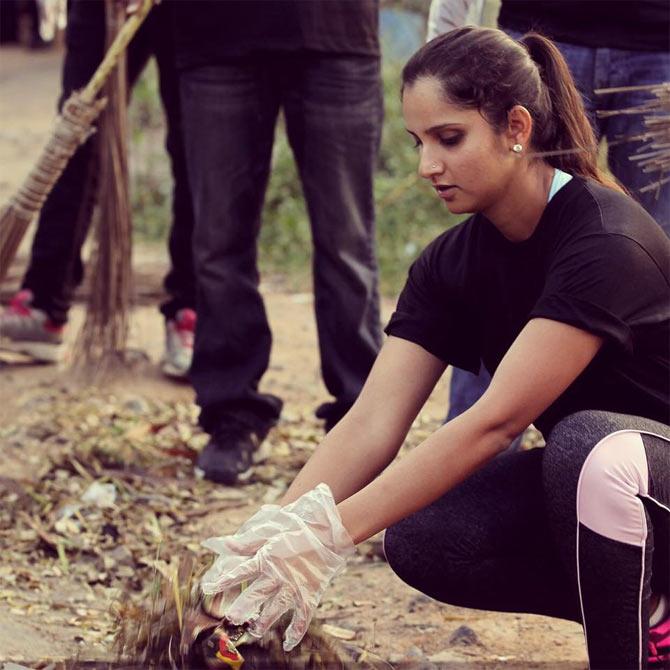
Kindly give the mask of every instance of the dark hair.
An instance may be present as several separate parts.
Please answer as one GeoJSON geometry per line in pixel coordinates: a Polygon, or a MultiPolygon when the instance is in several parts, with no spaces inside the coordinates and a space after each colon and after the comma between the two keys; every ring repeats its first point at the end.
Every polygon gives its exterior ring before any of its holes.
{"type": "Polygon", "coordinates": [[[594,179],[603,184],[621,190],[617,184],[603,174],[597,165],[597,142],[584,108],[583,102],[563,57],[555,45],[542,35],[530,32],[517,42],[498,29],[464,27],[444,34],[430,41],[414,54],[402,71],[402,91],[424,77],[433,77],[440,82],[446,99],[459,106],[477,109],[490,124],[500,132],[506,127],[508,110],[519,104],[528,110],[533,120],[532,149],[543,157],[552,166],[573,174],[594,179]]]}

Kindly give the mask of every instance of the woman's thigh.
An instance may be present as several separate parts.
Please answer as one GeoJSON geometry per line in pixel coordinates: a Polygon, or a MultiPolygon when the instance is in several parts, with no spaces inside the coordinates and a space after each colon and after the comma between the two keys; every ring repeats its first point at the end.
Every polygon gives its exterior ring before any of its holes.
{"type": "Polygon", "coordinates": [[[390,566],[407,583],[434,598],[455,605],[489,610],[538,613],[578,620],[578,609],[563,596],[565,578],[550,536],[542,492],[542,448],[505,455],[493,461],[430,506],[407,518],[387,530],[385,538],[385,552],[390,566]]]}

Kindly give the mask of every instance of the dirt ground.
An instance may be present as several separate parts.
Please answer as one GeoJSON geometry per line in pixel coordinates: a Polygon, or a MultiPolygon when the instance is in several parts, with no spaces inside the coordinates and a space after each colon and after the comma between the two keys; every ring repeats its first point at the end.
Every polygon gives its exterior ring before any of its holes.
{"type": "MultiPolygon", "coordinates": [[[[466,610],[437,603],[404,585],[377,556],[379,545],[369,544],[327,593],[317,616],[320,622],[336,626],[347,642],[377,655],[399,667],[426,668],[586,668],[586,655],[580,626],[545,617],[466,610]]],[[[94,588],[74,569],[64,571],[60,558],[36,547],[22,566],[14,554],[0,562],[0,669],[3,661],[21,662],[33,667],[36,662],[70,657],[78,653],[97,659],[109,658],[111,589],[94,588]],[[28,569],[39,576],[36,583],[24,576],[28,569]]],[[[273,357],[262,388],[285,398],[285,409],[268,457],[269,466],[296,434],[301,435],[300,448],[309,451],[318,440],[321,431],[310,410],[327,397],[320,378],[311,294],[286,294],[275,281],[263,287],[274,336],[273,357]]],[[[56,51],[32,52],[3,48],[0,53],[0,202],[4,202],[26,174],[48,134],[58,89],[60,56],[56,51]]],[[[68,359],[60,366],[36,366],[18,357],[4,356],[0,365],[0,479],[5,486],[26,487],[35,482],[45,457],[39,438],[18,442],[10,436],[25,434],[14,430],[49,412],[53,402],[54,422],[63,421],[62,406],[54,401],[55,390],[82,395],[69,370],[75,335],[83,316],[83,306],[76,305],[67,332],[68,359]]],[[[123,379],[104,387],[85,390],[90,397],[114,398],[121,403],[163,402],[166,406],[191,406],[194,398],[189,386],[164,380],[156,366],[162,347],[162,321],[154,305],[140,304],[133,310],[131,347],[146,352],[149,360],[123,379]]],[[[262,502],[276,499],[286,482],[277,487],[266,481],[241,486],[240,504],[190,524],[179,539],[184,547],[210,535],[231,532],[262,502]]],[[[447,404],[446,377],[437,387],[412,431],[414,442],[439,425],[447,404]]],[[[161,266],[165,261],[162,249],[138,249],[134,260],[139,273],[144,265],[161,266]]],[[[16,534],[27,532],[18,514],[15,527],[0,531],[0,545],[8,546],[16,534]]],[[[224,495],[213,485],[199,483],[204,496],[224,495]]],[[[384,312],[387,316],[393,303],[385,300],[384,312]]]]}

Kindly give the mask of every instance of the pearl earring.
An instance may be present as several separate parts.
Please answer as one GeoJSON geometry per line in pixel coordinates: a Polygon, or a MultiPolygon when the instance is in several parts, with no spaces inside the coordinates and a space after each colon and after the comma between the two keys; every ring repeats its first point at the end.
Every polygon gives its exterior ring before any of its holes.
{"type": "Polygon", "coordinates": [[[518,154],[522,152],[523,148],[524,147],[520,144],[518,143],[514,145],[513,144],[512,151],[518,154]]]}

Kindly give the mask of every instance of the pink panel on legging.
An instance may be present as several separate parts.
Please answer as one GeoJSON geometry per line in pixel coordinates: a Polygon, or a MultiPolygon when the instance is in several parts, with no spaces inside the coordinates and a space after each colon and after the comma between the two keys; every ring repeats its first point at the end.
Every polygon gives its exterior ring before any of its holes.
{"type": "Polygon", "coordinates": [[[646,456],[640,433],[633,431],[621,431],[604,437],[593,449],[582,466],[577,492],[577,509],[578,521],[594,532],[611,539],[633,545],[644,546],[647,533],[644,507],[637,495],[648,495],[648,469],[646,456]]]}

